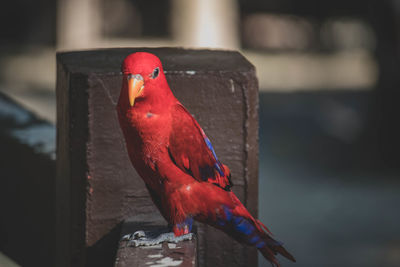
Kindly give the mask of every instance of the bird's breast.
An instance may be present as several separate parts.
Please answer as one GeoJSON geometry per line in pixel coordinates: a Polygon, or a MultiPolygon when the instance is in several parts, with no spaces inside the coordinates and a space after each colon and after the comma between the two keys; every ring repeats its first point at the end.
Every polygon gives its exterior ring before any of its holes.
{"type": "Polygon", "coordinates": [[[159,156],[158,155],[164,151],[168,145],[169,140],[170,126],[168,114],[162,114],[153,112],[150,110],[133,110],[127,112],[125,117],[127,121],[128,129],[125,134],[128,146],[131,156],[135,156],[135,158],[141,158],[149,162],[156,162],[159,156]]]}

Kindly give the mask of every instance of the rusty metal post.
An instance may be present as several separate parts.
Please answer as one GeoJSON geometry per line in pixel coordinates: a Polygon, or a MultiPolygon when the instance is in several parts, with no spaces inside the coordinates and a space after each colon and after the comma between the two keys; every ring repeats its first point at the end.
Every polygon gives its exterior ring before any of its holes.
{"type": "MultiPolygon", "coordinates": [[[[136,51],[147,51],[156,54],[162,60],[168,82],[175,95],[196,118],[212,141],[219,158],[230,167],[235,186],[233,190],[249,209],[252,214],[257,215],[258,177],[258,86],[254,68],[239,52],[198,50],[187,50],[176,48],[160,48],[156,49],[136,48],[125,48],[63,53],[57,54],[57,128],[58,132],[57,177],[58,232],[57,249],[58,266],[101,266],[95,264],[101,263],[105,266],[110,266],[115,259],[122,222],[126,219],[139,214],[148,214],[155,222],[162,219],[152,202],[142,181],[133,168],[128,158],[123,137],[119,127],[115,107],[119,94],[121,83],[120,66],[123,59],[129,54],[136,51]]],[[[255,266],[257,262],[256,250],[239,244],[223,233],[205,225],[197,225],[198,249],[198,266],[255,266]]]]}

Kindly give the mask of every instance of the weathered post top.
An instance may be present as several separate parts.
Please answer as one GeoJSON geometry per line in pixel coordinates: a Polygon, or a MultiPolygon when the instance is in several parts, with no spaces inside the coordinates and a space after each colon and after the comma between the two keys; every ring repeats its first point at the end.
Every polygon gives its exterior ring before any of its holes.
{"type": "MultiPolygon", "coordinates": [[[[58,266],[109,266],[114,260],[120,234],[120,223],[126,219],[138,214],[150,214],[155,222],[165,223],[153,204],[141,179],[133,168],[129,160],[115,109],[121,86],[120,66],[124,58],[131,53],[141,51],[153,53],[160,58],[169,84],[174,94],[196,118],[212,142],[220,160],[231,169],[234,186],[233,190],[253,215],[257,216],[258,170],[258,85],[254,68],[240,53],[229,51],[187,50],[179,48],[122,48],[60,53],[57,54],[57,204],[58,210],[57,223],[57,252],[58,266]]],[[[257,265],[256,250],[239,244],[221,232],[208,226],[198,225],[197,230],[199,266],[230,266],[257,265]]]]}
{"type": "Polygon", "coordinates": [[[121,65],[124,58],[128,55],[135,52],[147,52],[152,53],[159,57],[163,65],[165,71],[179,72],[182,71],[194,71],[204,73],[209,73],[214,72],[218,73],[231,72],[247,73],[254,75],[254,66],[239,53],[235,51],[215,50],[191,50],[180,48],[117,48],[113,49],[102,49],[73,52],[63,52],[57,53],[57,62],[66,68],[67,72],[74,73],[90,74],[93,73],[112,73],[119,74],[121,65]]]}

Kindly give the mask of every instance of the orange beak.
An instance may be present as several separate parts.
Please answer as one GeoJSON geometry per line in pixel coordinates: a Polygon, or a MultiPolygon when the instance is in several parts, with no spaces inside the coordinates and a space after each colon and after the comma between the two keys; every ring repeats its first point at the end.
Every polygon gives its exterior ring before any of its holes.
{"type": "Polygon", "coordinates": [[[131,107],[134,106],[135,99],[139,96],[140,96],[144,88],[144,83],[143,78],[142,76],[138,74],[136,75],[130,75],[132,74],[128,75],[128,86],[129,102],[131,107]]]}

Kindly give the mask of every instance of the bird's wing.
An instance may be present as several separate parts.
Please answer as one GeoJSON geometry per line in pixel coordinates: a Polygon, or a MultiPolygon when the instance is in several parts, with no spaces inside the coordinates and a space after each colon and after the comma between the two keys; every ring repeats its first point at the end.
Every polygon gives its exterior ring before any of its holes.
{"type": "Polygon", "coordinates": [[[169,145],[168,149],[171,159],[179,168],[199,181],[207,181],[217,185],[226,190],[229,190],[232,185],[230,178],[230,172],[227,166],[223,165],[218,159],[210,141],[205,134],[197,122],[192,116],[181,104],[176,104],[172,113],[172,130],[169,139],[169,145]]]}

